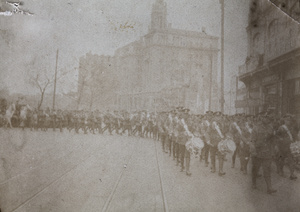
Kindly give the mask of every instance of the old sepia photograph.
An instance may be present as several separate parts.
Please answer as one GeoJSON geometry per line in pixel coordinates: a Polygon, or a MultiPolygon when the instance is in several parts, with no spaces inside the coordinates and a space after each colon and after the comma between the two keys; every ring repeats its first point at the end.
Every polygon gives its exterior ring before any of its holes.
{"type": "Polygon", "coordinates": [[[0,212],[222,212],[300,212],[300,0],[79,0],[0,0],[0,212]]]}

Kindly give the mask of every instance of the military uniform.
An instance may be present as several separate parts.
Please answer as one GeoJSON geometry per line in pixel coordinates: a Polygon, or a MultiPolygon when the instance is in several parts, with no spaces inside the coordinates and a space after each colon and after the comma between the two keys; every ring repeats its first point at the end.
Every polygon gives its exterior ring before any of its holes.
{"type": "Polygon", "coordinates": [[[165,117],[164,121],[163,119],[161,123],[162,125],[161,124],[162,129],[160,135],[161,140],[162,144],[162,148],[163,152],[167,153],[167,147],[168,137],[168,133],[167,118],[165,117]]]}
{"type": "Polygon", "coordinates": [[[272,188],[271,181],[271,166],[273,153],[274,141],[274,134],[273,129],[270,125],[269,121],[267,117],[261,117],[262,120],[259,120],[253,130],[251,137],[251,142],[253,142],[255,148],[255,152],[252,152],[252,186],[255,190],[256,186],[256,181],[259,169],[262,165],[264,178],[265,179],[267,186],[267,192],[271,194],[277,191],[272,188]]]}
{"type": "Polygon", "coordinates": [[[33,112],[31,110],[27,110],[26,118],[27,120],[27,124],[28,128],[32,129],[32,120],[33,112]]]}
{"type": "Polygon", "coordinates": [[[181,167],[181,171],[184,171],[185,167],[186,169],[186,173],[189,177],[191,175],[190,168],[190,153],[186,148],[185,144],[187,143],[190,138],[191,135],[188,129],[187,130],[187,126],[183,117],[180,117],[180,119],[177,125],[177,129],[178,135],[177,139],[178,149],[177,154],[177,159],[181,158],[180,159],[181,167]]]}
{"type": "Polygon", "coordinates": [[[248,172],[248,168],[247,170],[249,159],[250,161],[250,146],[249,146],[251,139],[251,135],[253,130],[251,125],[252,124],[247,121],[244,121],[244,123],[241,123],[241,128],[243,136],[243,139],[240,145],[240,154],[241,172],[242,170],[244,174],[247,174],[248,172]]]}
{"type": "Polygon", "coordinates": [[[64,118],[61,110],[58,110],[58,113],[56,117],[57,121],[57,125],[60,130],[61,133],[63,130],[63,124],[64,118]]]}
{"type": "MultiPolygon", "coordinates": [[[[235,162],[237,154],[241,153],[240,152],[240,146],[243,141],[243,135],[241,127],[240,117],[236,116],[235,116],[234,120],[231,123],[229,128],[229,132],[232,138],[236,145],[236,148],[232,156],[232,168],[236,167],[235,166],[235,162]]],[[[242,164],[241,166],[241,171],[242,169],[242,164]]]]}
{"type": "Polygon", "coordinates": [[[56,128],[56,120],[57,116],[56,118],[57,115],[55,110],[53,110],[50,114],[52,124],[53,130],[54,132],[56,128]]]}
{"type": "Polygon", "coordinates": [[[80,119],[79,121],[80,117],[78,111],[76,111],[76,112],[73,116],[74,126],[76,134],[77,133],[79,133],[80,125],[80,119]]]}
{"type": "Polygon", "coordinates": [[[46,131],[46,125],[45,127],[46,122],[45,124],[46,120],[46,113],[45,115],[44,111],[40,110],[38,114],[38,127],[40,127],[42,131],[46,131]]]}
{"type": "Polygon", "coordinates": [[[102,114],[97,113],[96,117],[97,125],[98,132],[101,134],[103,133],[102,125],[103,119],[102,114]]]}
{"type": "Polygon", "coordinates": [[[277,157],[279,174],[283,176],[283,168],[285,163],[285,159],[287,159],[287,163],[290,170],[290,179],[297,179],[297,178],[294,174],[295,164],[290,148],[291,143],[294,142],[293,134],[292,133],[290,129],[291,120],[289,119],[292,117],[286,116],[285,119],[285,124],[281,125],[278,129],[276,134],[278,139],[277,140],[277,144],[279,152],[278,153],[277,157]]]}
{"type": "Polygon", "coordinates": [[[70,112],[68,112],[66,116],[67,118],[67,128],[69,131],[70,132],[74,126],[72,125],[74,125],[74,121],[73,114],[70,112]]]}
{"type": "Polygon", "coordinates": [[[153,138],[154,140],[158,140],[158,130],[157,121],[157,117],[155,113],[153,116],[153,128],[152,126],[153,138]]]}
{"type": "Polygon", "coordinates": [[[208,130],[207,135],[208,137],[205,139],[207,140],[209,145],[210,145],[210,149],[211,167],[211,171],[213,174],[216,170],[216,156],[218,156],[219,166],[219,175],[221,176],[226,174],[223,170],[224,159],[225,155],[219,151],[218,150],[218,146],[219,142],[223,140],[225,138],[225,134],[221,120],[221,114],[220,112],[216,112],[208,130]]]}
{"type": "Polygon", "coordinates": [[[111,114],[108,113],[104,115],[104,119],[105,127],[104,126],[103,131],[104,133],[107,129],[109,132],[111,136],[112,134],[112,129],[113,117],[112,119],[111,114]]]}
{"type": "Polygon", "coordinates": [[[93,112],[91,112],[88,118],[88,127],[91,133],[92,132],[94,135],[95,133],[96,123],[96,119],[93,112]]]}
{"type": "Polygon", "coordinates": [[[38,112],[36,110],[33,112],[32,119],[32,123],[31,130],[34,128],[36,131],[38,127],[38,112]]]}
{"type": "Polygon", "coordinates": [[[132,126],[130,117],[128,113],[126,113],[125,115],[124,113],[123,125],[123,129],[122,133],[124,133],[127,129],[128,136],[131,136],[132,132],[132,126]]]}
{"type": "Polygon", "coordinates": [[[207,168],[209,164],[208,160],[209,156],[210,145],[208,143],[209,136],[207,134],[208,130],[210,126],[210,122],[208,117],[206,117],[200,124],[200,130],[201,138],[204,142],[204,147],[202,148],[200,157],[200,161],[204,159],[205,163],[205,165],[207,168]]]}

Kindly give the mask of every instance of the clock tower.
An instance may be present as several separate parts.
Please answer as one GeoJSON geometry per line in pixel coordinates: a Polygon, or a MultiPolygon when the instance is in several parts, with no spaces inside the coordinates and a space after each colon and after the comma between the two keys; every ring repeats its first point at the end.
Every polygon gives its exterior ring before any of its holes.
{"type": "Polygon", "coordinates": [[[150,31],[161,30],[166,29],[167,27],[167,6],[164,0],[155,0],[157,1],[153,4],[151,18],[151,22],[150,31]]]}

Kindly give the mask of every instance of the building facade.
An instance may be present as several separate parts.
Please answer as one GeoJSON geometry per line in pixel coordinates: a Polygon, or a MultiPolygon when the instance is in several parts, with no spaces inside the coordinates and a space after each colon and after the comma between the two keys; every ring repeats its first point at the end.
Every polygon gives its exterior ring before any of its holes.
{"type": "Polygon", "coordinates": [[[77,86],[76,107],[77,109],[94,110],[94,109],[105,110],[110,109],[112,105],[114,105],[115,92],[117,89],[118,84],[115,75],[114,57],[102,55],[87,53],[86,55],[81,57],[79,61],[78,82],[77,86]]]}
{"type": "Polygon", "coordinates": [[[167,4],[162,0],[157,0],[153,5],[151,16],[151,22],[149,28],[149,32],[138,40],[116,50],[115,55],[115,67],[119,77],[120,87],[116,97],[117,108],[131,111],[135,110],[146,109],[151,111],[158,110],[166,110],[178,106],[182,106],[190,108],[193,112],[204,112],[207,110],[218,110],[220,106],[217,77],[218,38],[207,34],[204,29],[200,32],[188,31],[172,28],[171,24],[167,23],[167,4]]]}
{"type": "MultiPolygon", "coordinates": [[[[248,40],[248,48],[247,57],[244,64],[239,67],[239,80],[245,84],[246,90],[246,94],[243,100],[237,100],[235,105],[240,111],[241,109],[248,114],[256,114],[267,111],[272,111],[279,116],[288,113],[295,114],[299,120],[300,112],[300,34],[300,30],[299,23],[296,22],[268,1],[258,0],[251,5],[249,24],[247,28],[248,40]]],[[[298,8],[297,0],[286,1],[285,9],[292,12],[298,8]]]]}

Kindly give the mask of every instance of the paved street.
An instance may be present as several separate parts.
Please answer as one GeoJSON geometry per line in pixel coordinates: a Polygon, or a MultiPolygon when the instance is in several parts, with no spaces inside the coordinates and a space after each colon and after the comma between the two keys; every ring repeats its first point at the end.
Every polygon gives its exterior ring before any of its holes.
{"type": "MultiPolygon", "coordinates": [[[[292,181],[287,178],[282,178],[273,172],[272,178],[274,187],[279,191],[273,195],[266,194],[266,187],[263,178],[258,179],[258,190],[252,190],[250,173],[246,176],[239,171],[239,162],[235,170],[230,167],[230,155],[228,155],[225,167],[226,174],[223,178],[211,173],[198,159],[193,158],[191,165],[192,176],[188,177],[179,168],[168,154],[162,152],[160,143],[147,139],[115,135],[111,136],[107,135],[80,134],[70,133],[65,130],[63,133],[50,131],[45,132],[15,129],[0,129],[1,142],[0,153],[0,204],[2,212],[41,211],[133,211],[243,211],[300,211],[300,179],[292,181]]],[[[289,171],[285,170],[287,177],[289,171]]]]}

